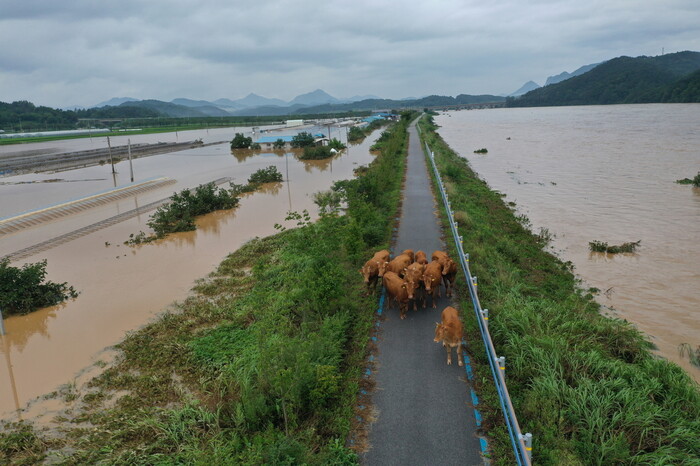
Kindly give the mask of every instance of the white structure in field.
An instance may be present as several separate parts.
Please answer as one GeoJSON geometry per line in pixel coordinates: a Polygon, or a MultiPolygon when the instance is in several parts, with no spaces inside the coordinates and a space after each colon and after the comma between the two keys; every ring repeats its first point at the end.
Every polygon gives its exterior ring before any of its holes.
{"type": "Polygon", "coordinates": [[[292,127],[301,126],[304,124],[304,120],[299,120],[301,119],[297,120],[287,120],[286,123],[286,127],[292,127]]]}

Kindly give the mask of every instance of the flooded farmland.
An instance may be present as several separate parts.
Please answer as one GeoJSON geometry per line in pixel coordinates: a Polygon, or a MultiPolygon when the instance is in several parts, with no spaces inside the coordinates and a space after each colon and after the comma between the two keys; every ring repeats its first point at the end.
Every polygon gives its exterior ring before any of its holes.
{"type": "MultiPolygon", "coordinates": [[[[369,147],[378,134],[350,147],[334,158],[320,161],[299,161],[291,151],[274,153],[241,151],[231,152],[227,143],[135,159],[133,165],[136,181],[166,177],[174,182],[49,220],[17,232],[0,236],[0,257],[127,212],[137,212],[126,220],[100,228],[12,263],[17,266],[27,262],[48,261],[48,279],[71,284],[81,293],[79,297],[60,306],[6,319],[7,335],[2,339],[0,365],[0,411],[5,419],[35,415],[34,411],[18,413],[30,401],[65,384],[78,384],[86,376],[81,371],[111,357],[108,347],[120,341],[126,332],[140,327],[174,302],[185,298],[196,280],[210,273],[227,254],[251,238],[275,233],[274,223],[282,223],[288,211],[308,210],[315,216],[314,192],[327,189],[336,180],[350,178],[354,169],[371,161],[369,147]],[[224,178],[243,184],[254,171],[273,165],[284,175],[286,182],[267,185],[258,192],[244,196],[236,209],[212,213],[197,220],[197,231],[175,234],[151,244],[134,247],[124,245],[130,234],[148,230],[146,224],[150,211],[139,212],[140,207],[168,197],[175,191],[224,178]]],[[[36,174],[0,178],[0,219],[131,184],[128,161],[116,163],[117,174],[113,177],[109,164],[61,172],[36,174]]],[[[243,129],[216,130],[210,137],[227,141],[243,129]]],[[[331,128],[331,136],[345,140],[345,129],[331,128]]],[[[148,136],[161,141],[171,136],[159,134],[148,136]]],[[[202,130],[185,137],[192,139],[201,137],[202,130]]],[[[69,150],[81,150],[82,141],[74,144],[69,150]]],[[[14,146],[3,146],[0,151],[17,150],[14,146]]],[[[35,145],[24,145],[20,150],[28,150],[35,145]]]]}
{"type": "Polygon", "coordinates": [[[630,321],[649,336],[658,349],[658,354],[677,363],[700,382],[700,370],[679,354],[679,345],[686,343],[695,348],[700,342],[700,189],[675,183],[678,179],[694,177],[700,170],[700,104],[649,104],[575,107],[528,108],[451,112],[435,117],[439,133],[454,150],[467,159],[472,167],[492,188],[506,195],[505,202],[515,202],[518,213],[528,216],[535,234],[543,230],[552,235],[553,250],[565,261],[571,261],[585,285],[600,289],[598,300],[609,314],[630,321]],[[602,241],[614,245],[642,240],[637,253],[613,255],[589,252],[589,242],[602,241]],[[473,153],[480,148],[487,148],[488,154],[473,153]]]}

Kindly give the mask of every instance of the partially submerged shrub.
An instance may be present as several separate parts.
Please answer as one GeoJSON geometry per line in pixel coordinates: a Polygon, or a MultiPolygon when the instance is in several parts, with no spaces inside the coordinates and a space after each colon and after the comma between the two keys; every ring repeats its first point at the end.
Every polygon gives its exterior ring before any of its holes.
{"type": "Polygon", "coordinates": [[[250,147],[252,143],[252,138],[244,136],[244,134],[240,133],[236,133],[230,144],[231,149],[245,149],[250,147]]]}
{"type": "Polygon", "coordinates": [[[480,148],[482,149],[475,150],[474,153],[480,154],[484,154],[488,153],[488,150],[485,148],[480,148]]]}
{"type": "Polygon", "coordinates": [[[163,237],[169,233],[195,230],[194,217],[222,209],[230,209],[237,206],[239,199],[229,190],[222,188],[217,188],[213,182],[197,186],[193,191],[189,189],[185,189],[171,196],[171,202],[158,208],[146,224],[153,229],[158,238],[163,237]]]}
{"type": "Polygon", "coordinates": [[[49,281],[45,281],[47,261],[45,260],[31,264],[26,264],[20,268],[9,265],[9,259],[0,259],[0,308],[6,315],[15,314],[25,314],[45,307],[57,305],[67,299],[77,297],[79,293],[71,286],[66,283],[56,283],[49,281]]]}
{"type": "Polygon", "coordinates": [[[331,157],[333,153],[330,146],[309,146],[304,148],[304,152],[299,158],[302,160],[312,160],[325,159],[331,157]]]}
{"type": "Polygon", "coordinates": [[[687,185],[692,185],[695,187],[700,187],[700,172],[692,179],[686,178],[675,181],[677,182],[675,183],[687,185]]]}
{"type": "Polygon", "coordinates": [[[269,166],[266,168],[258,170],[249,177],[248,182],[249,184],[258,183],[279,182],[283,181],[283,175],[278,170],[275,166],[269,166]]]}
{"type": "Polygon", "coordinates": [[[622,245],[610,245],[606,242],[599,241],[595,241],[589,242],[589,247],[590,251],[595,252],[608,253],[612,254],[621,253],[631,253],[635,252],[637,247],[640,245],[641,241],[623,243],[622,245]]]}

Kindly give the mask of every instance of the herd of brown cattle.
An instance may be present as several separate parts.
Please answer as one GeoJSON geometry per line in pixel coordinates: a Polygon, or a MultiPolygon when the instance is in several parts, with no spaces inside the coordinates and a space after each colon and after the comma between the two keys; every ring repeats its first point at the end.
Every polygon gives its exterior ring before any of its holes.
{"type": "MultiPolygon", "coordinates": [[[[369,293],[371,288],[375,290],[380,277],[386,290],[390,307],[392,300],[398,304],[401,319],[405,319],[411,300],[416,311],[419,300],[425,310],[428,295],[432,300],[432,307],[436,308],[436,296],[441,297],[441,285],[444,281],[447,297],[451,297],[458,265],[443,251],[434,251],[429,263],[425,252],[407,249],[391,260],[389,251],[383,250],[376,253],[360,270],[369,293]]],[[[434,342],[442,342],[447,352],[447,364],[451,364],[451,348],[456,347],[459,365],[464,365],[461,351],[462,325],[455,308],[448,306],[442,311],[442,323],[437,323],[434,342]]]]}

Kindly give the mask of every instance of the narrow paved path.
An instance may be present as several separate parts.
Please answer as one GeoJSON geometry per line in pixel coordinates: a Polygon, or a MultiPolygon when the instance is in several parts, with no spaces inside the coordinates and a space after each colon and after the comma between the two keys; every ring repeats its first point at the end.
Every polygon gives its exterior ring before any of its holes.
{"type": "MultiPolygon", "coordinates": [[[[450,302],[444,298],[444,288],[436,309],[432,309],[428,300],[428,309],[409,310],[406,320],[400,320],[398,308],[384,309],[385,321],[381,324],[376,358],[377,368],[375,373],[376,387],[373,397],[377,418],[371,427],[369,438],[370,448],[362,457],[363,465],[483,465],[465,370],[457,365],[457,358],[453,356],[453,366],[446,365],[446,353],[441,344],[433,342],[435,325],[440,319],[440,313],[450,302]]],[[[409,141],[406,184],[397,241],[393,248],[393,253],[399,253],[405,249],[424,250],[429,258],[434,250],[444,249],[435,200],[432,192],[425,159],[414,123],[409,129],[409,141]]]]}

